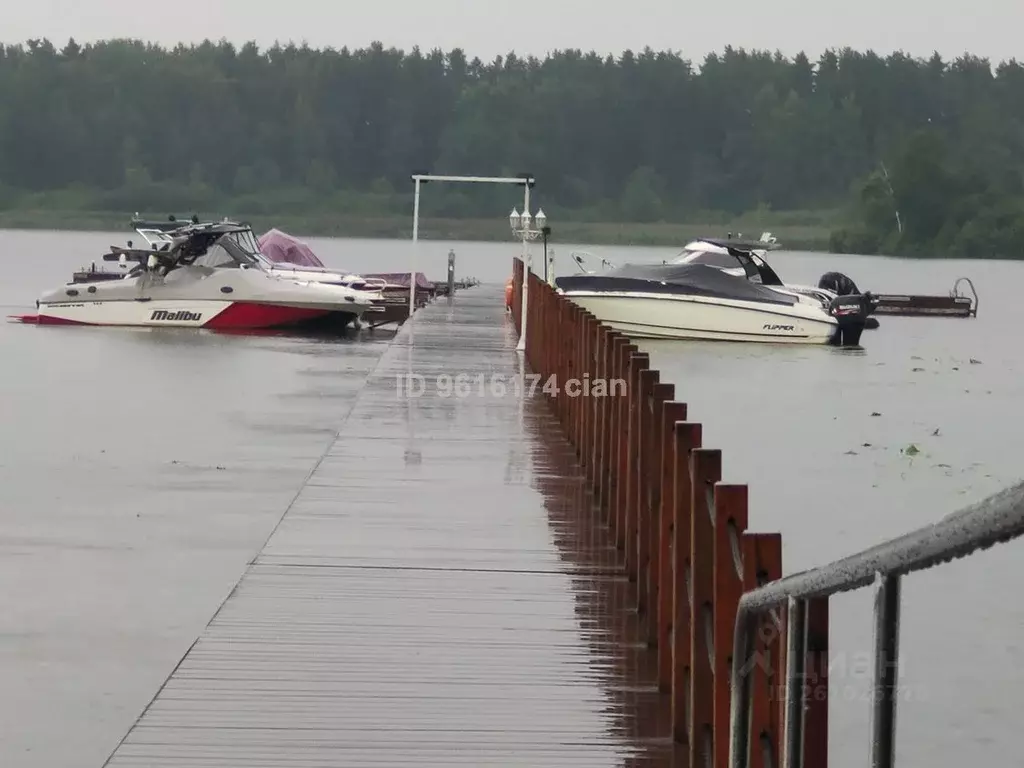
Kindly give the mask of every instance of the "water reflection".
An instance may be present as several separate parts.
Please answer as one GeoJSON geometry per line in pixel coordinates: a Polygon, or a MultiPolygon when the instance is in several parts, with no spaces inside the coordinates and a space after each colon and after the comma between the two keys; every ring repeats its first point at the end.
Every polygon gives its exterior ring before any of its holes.
{"type": "Polygon", "coordinates": [[[575,453],[558,430],[549,410],[539,397],[525,402],[525,426],[532,439],[530,463],[534,487],[541,493],[553,539],[566,572],[570,576],[580,636],[588,654],[591,676],[603,692],[607,731],[621,746],[622,766],[651,768],[672,765],[669,697],[657,693],[657,656],[648,646],[636,611],[635,586],[626,576],[609,530],[596,513],[575,453]]]}

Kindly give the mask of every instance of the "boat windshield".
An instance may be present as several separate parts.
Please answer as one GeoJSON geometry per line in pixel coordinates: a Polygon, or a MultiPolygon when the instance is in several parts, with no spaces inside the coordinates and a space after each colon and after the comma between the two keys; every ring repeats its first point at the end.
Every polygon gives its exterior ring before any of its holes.
{"type": "Polygon", "coordinates": [[[690,264],[704,264],[710,266],[726,269],[733,269],[742,267],[742,265],[736,257],[728,253],[721,253],[704,250],[692,250],[686,249],[674,259],[673,263],[681,264],[685,263],[690,264]]]}
{"type": "Polygon", "coordinates": [[[737,252],[721,252],[689,246],[671,263],[676,264],[699,264],[725,270],[733,270],[740,269],[751,282],[767,285],[779,285],[783,283],[766,261],[754,252],[743,252],[742,256],[737,252]]]}
{"type": "Polygon", "coordinates": [[[243,265],[252,266],[257,263],[257,258],[235,238],[243,237],[247,233],[233,232],[225,235],[209,246],[206,251],[193,262],[195,265],[210,268],[237,268],[243,265]]]}
{"type": "Polygon", "coordinates": [[[242,249],[254,259],[257,259],[261,254],[260,248],[256,237],[251,229],[246,229],[241,231],[233,232],[224,237],[231,239],[238,247],[242,249]]]}

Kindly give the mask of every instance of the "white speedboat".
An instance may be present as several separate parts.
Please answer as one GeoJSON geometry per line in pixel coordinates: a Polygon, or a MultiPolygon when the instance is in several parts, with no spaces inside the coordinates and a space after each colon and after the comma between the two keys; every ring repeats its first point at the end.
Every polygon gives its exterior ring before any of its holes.
{"type": "MultiPolygon", "coordinates": [[[[748,271],[717,238],[703,238],[689,242],[674,259],[662,263],[683,264],[703,264],[717,268],[729,274],[737,276],[747,275],[748,271]]],[[[785,289],[831,301],[836,295],[850,293],[859,293],[855,284],[844,275],[834,272],[823,275],[818,287],[786,283],[785,289]]],[[[771,232],[765,231],[753,245],[750,250],[751,256],[764,260],[768,250],[778,249],[777,239],[771,232]]],[[[577,252],[572,255],[582,272],[593,273],[586,268],[582,257],[593,255],[577,252]]],[[[753,282],[760,282],[760,274],[752,274],[747,277],[753,282]]],[[[731,234],[726,241],[730,243],[744,243],[740,237],[732,241],[731,234]]],[[[616,267],[612,262],[602,259],[601,264],[607,267],[616,267]]]]}
{"type": "Polygon", "coordinates": [[[784,284],[760,254],[774,246],[773,242],[707,238],[694,242],[702,247],[687,250],[672,262],[659,264],[627,264],[607,271],[556,278],[556,287],[568,298],[614,328],[637,338],[696,339],[817,344],[856,346],[876,303],[870,294],[839,295],[831,291],[784,284]]]}
{"type": "MultiPolygon", "coordinates": [[[[746,274],[752,282],[761,282],[760,274],[749,274],[746,268],[715,238],[692,240],[671,263],[684,264],[705,264],[716,267],[730,274],[741,276],[746,274]]],[[[827,304],[831,302],[839,295],[848,295],[862,293],[852,279],[840,272],[827,272],[822,275],[817,286],[811,286],[786,282],[783,286],[785,290],[815,298],[827,304]]],[[[751,257],[764,262],[768,250],[774,250],[779,247],[775,236],[766,230],[761,236],[751,251],[751,257]]],[[[878,327],[878,321],[874,316],[866,319],[865,329],[873,329],[878,327]]]]}
{"type": "Polygon", "coordinates": [[[103,260],[119,262],[120,272],[96,270],[96,265],[76,273],[71,282],[40,297],[34,314],[13,317],[24,323],[114,326],[187,327],[221,330],[304,328],[342,329],[381,302],[379,294],[336,285],[284,278],[264,268],[250,227],[232,222],[202,223],[195,222],[149,228],[136,221],[138,233],[147,240],[149,248],[113,247],[103,260]]]}

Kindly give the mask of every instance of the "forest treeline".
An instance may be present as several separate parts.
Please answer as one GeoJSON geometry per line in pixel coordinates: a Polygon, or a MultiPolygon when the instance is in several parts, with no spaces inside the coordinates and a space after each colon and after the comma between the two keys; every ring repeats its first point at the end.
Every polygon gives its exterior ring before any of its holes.
{"type": "MultiPolygon", "coordinates": [[[[408,216],[412,170],[467,174],[536,174],[538,199],[550,215],[606,221],[712,221],[702,211],[845,209],[849,217],[831,239],[836,250],[1016,256],[1024,249],[1024,66],[965,56],[952,61],[846,50],[825,52],[817,61],[768,52],[727,49],[696,64],[676,54],[649,50],[612,57],[565,50],[541,60],[510,55],[485,63],[458,50],[408,53],[375,45],[363,50],[318,50],[290,45],[265,49],[219,42],[168,49],[132,40],[57,47],[45,39],[0,48],[0,207],[64,210],[207,210],[228,204],[249,214],[321,210],[408,216]]],[[[508,189],[439,187],[423,198],[426,215],[489,218],[508,207],[508,189]]]]}

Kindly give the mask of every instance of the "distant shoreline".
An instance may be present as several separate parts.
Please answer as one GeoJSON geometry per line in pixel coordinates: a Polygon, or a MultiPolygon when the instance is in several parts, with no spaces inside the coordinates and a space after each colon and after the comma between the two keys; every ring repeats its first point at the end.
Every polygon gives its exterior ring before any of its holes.
{"type": "MultiPolygon", "coordinates": [[[[769,230],[777,237],[781,246],[790,250],[828,250],[829,227],[773,224],[770,213],[751,225],[752,216],[737,217],[733,223],[664,223],[552,221],[551,244],[563,243],[628,246],[681,247],[688,241],[700,236],[723,236],[728,232],[740,232],[747,237],[759,237],[762,231],[769,230]]],[[[318,212],[305,215],[285,214],[277,217],[234,215],[230,217],[250,222],[258,234],[274,227],[299,237],[342,237],[376,239],[411,239],[412,217],[391,215],[365,216],[336,216],[318,212]]],[[[131,215],[124,212],[37,210],[14,208],[0,211],[0,229],[130,232],[128,222],[131,215]]],[[[425,240],[463,240],[487,242],[505,242],[511,239],[507,221],[500,217],[495,219],[420,218],[419,236],[425,240]]]]}

